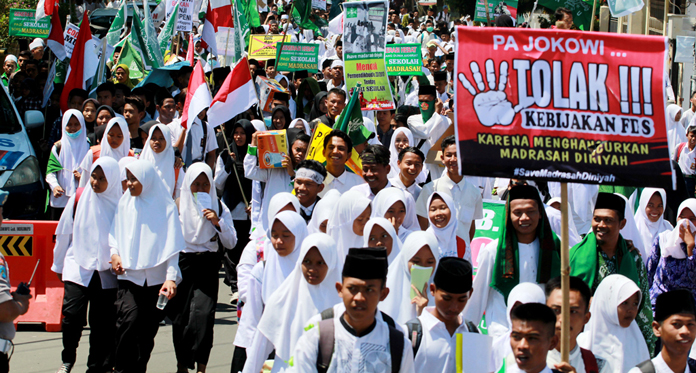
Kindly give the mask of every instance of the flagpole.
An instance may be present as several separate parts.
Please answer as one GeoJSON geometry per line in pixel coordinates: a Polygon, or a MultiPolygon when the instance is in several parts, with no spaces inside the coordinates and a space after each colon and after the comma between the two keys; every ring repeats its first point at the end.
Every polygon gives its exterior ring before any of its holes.
{"type": "MultiPolygon", "coordinates": [[[[235,176],[239,186],[245,207],[249,208],[249,205],[243,189],[241,183],[236,166],[236,165],[231,168],[234,170],[235,176]]],[[[231,156],[232,152],[230,148],[230,145],[227,138],[225,134],[225,129],[223,128],[221,132],[224,140],[225,141],[228,152],[231,156]]],[[[234,156],[240,156],[238,155],[234,154],[236,155],[234,156]]]]}
{"type": "Polygon", "coordinates": [[[569,297],[569,273],[570,269],[569,260],[569,228],[568,190],[568,186],[566,182],[561,182],[561,248],[560,252],[561,268],[560,272],[561,276],[562,303],[561,320],[561,344],[560,349],[562,362],[569,362],[570,344],[570,333],[569,326],[570,320],[569,297]]]}
{"type": "MultiPolygon", "coordinates": [[[[45,139],[46,137],[46,120],[49,103],[47,103],[45,107],[44,108],[44,117],[43,134],[42,138],[45,139]]],[[[48,65],[51,66],[53,65],[51,64],[55,64],[55,55],[53,54],[51,49],[49,47],[49,60],[53,63],[48,65]]],[[[46,84],[55,84],[52,82],[46,82],[46,84]]],[[[51,71],[50,67],[48,71],[51,71]]],[[[49,98],[49,102],[50,102],[50,96],[49,98]]],[[[55,77],[54,75],[54,79],[55,81],[55,77]]],[[[24,120],[24,118],[21,119],[24,120]]]]}

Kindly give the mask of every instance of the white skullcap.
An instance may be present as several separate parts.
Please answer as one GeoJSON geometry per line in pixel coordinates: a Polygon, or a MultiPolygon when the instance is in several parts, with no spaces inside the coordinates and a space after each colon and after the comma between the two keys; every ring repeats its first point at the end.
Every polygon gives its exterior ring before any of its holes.
{"type": "Polygon", "coordinates": [[[4,61],[7,62],[8,60],[12,61],[16,63],[18,63],[18,60],[16,56],[14,55],[10,54],[6,56],[4,61]]]}
{"type": "Polygon", "coordinates": [[[283,14],[281,17],[281,19],[289,19],[289,18],[287,14],[283,14]]]}
{"type": "Polygon", "coordinates": [[[35,38],[29,46],[29,49],[32,50],[39,47],[45,47],[45,45],[42,39],[38,38],[35,38]]]}
{"type": "Polygon", "coordinates": [[[342,60],[338,59],[337,59],[333,61],[331,65],[331,68],[342,67],[344,67],[344,64],[342,60]]]}

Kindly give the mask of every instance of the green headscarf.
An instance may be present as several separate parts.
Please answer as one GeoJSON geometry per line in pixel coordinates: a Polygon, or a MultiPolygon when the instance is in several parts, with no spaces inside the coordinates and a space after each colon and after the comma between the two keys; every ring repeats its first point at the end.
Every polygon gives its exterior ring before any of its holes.
{"type": "Polygon", "coordinates": [[[560,241],[552,230],[542,202],[535,187],[524,185],[513,186],[508,195],[505,211],[506,220],[504,232],[498,241],[497,252],[490,286],[502,294],[507,305],[507,299],[510,292],[519,282],[519,252],[517,236],[510,218],[510,200],[519,198],[535,200],[539,209],[540,219],[537,229],[537,236],[540,247],[537,268],[537,283],[546,283],[552,278],[560,275],[560,241]]]}

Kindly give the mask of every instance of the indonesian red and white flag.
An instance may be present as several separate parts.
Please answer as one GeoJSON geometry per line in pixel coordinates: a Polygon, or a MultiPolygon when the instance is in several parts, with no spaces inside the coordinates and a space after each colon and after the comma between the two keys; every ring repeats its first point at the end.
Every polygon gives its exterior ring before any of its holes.
{"type": "Polygon", "coordinates": [[[185,128],[187,128],[188,122],[193,120],[205,109],[209,108],[212,101],[212,97],[207,83],[205,79],[205,74],[203,70],[202,63],[197,62],[190,77],[187,93],[181,120],[181,125],[185,128]]]}
{"type": "Polygon", "coordinates": [[[47,45],[51,50],[58,60],[63,60],[66,58],[66,54],[64,46],[64,32],[61,24],[59,19],[58,12],[54,12],[57,13],[51,17],[51,23],[49,35],[47,39],[47,45]]]}
{"type": "Polygon", "coordinates": [[[68,96],[73,89],[87,89],[87,83],[95,74],[99,63],[99,59],[95,51],[97,47],[96,43],[93,41],[91,33],[88,14],[85,12],[83,18],[72,54],[63,90],[61,95],[60,102],[61,109],[64,113],[69,109],[68,104],[68,96]]]}
{"type": "Polygon", "coordinates": [[[50,16],[54,14],[58,17],[58,9],[59,5],[58,0],[39,0],[36,10],[35,17],[35,21],[37,22],[46,16],[50,16]]]}
{"type": "Polygon", "coordinates": [[[231,119],[237,115],[247,110],[253,105],[258,103],[258,99],[255,86],[251,76],[246,55],[237,64],[232,71],[228,74],[226,78],[212,102],[207,114],[208,120],[213,126],[217,126],[231,119]]]}
{"type": "Polygon", "coordinates": [[[195,56],[194,41],[193,33],[189,33],[189,37],[188,46],[186,57],[186,61],[189,62],[190,66],[194,65],[195,56]]]}
{"type": "Polygon", "coordinates": [[[209,46],[209,51],[218,57],[217,45],[215,36],[219,27],[224,27],[233,28],[233,22],[231,2],[226,0],[209,0],[205,18],[205,21],[201,37],[204,42],[209,46]]]}

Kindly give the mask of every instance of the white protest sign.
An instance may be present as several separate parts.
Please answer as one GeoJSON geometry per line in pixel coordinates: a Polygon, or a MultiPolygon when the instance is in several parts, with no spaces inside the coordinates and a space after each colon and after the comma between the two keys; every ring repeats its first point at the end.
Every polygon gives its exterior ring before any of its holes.
{"type": "Polygon", "coordinates": [[[326,6],[327,2],[326,0],[312,0],[312,8],[315,9],[326,10],[326,6]]]}
{"type": "Polygon", "coordinates": [[[182,32],[187,32],[191,31],[193,26],[194,8],[194,0],[180,0],[180,4],[178,14],[176,29],[177,32],[184,31],[182,32]]]}
{"type": "Polygon", "coordinates": [[[64,46],[67,59],[71,57],[78,35],[79,31],[79,27],[71,23],[68,23],[64,32],[64,46]]]}

